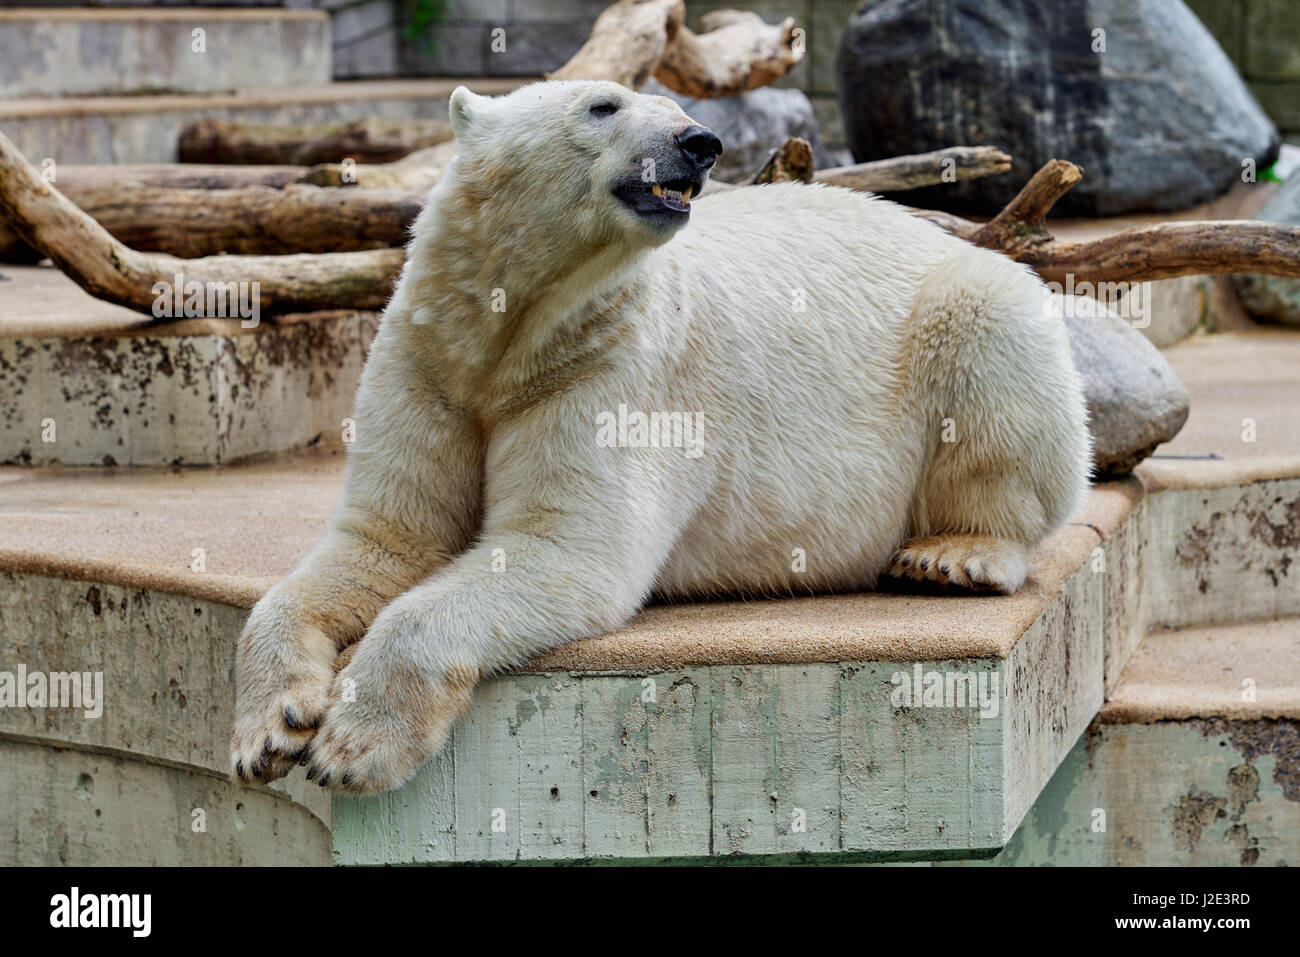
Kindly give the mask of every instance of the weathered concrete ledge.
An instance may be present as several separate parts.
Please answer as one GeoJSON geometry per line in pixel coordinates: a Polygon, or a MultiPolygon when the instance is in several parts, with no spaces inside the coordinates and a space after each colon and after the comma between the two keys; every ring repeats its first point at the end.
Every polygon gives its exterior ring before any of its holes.
{"type": "Polygon", "coordinates": [[[325,864],[330,860],[330,796],[299,777],[265,789],[242,789],[227,781],[229,729],[233,719],[233,649],[245,615],[242,608],[143,589],[0,572],[0,672],[101,675],[102,696],[93,701],[78,690],[77,706],[6,706],[0,709],[0,807],[0,865],[325,864]]]}
{"type": "Polygon", "coordinates": [[[378,324],[377,313],[346,310],[301,314],[265,320],[246,328],[238,317],[161,321],[94,300],[51,267],[4,267],[8,279],[0,287],[0,463],[40,465],[211,465],[312,446],[340,447],[364,359],[378,324]]]}
{"type": "Polygon", "coordinates": [[[1168,866],[1294,866],[1300,859],[1300,618],[1154,632],[1142,645],[1093,725],[1064,761],[1007,847],[988,863],[997,865],[1168,866]]]}

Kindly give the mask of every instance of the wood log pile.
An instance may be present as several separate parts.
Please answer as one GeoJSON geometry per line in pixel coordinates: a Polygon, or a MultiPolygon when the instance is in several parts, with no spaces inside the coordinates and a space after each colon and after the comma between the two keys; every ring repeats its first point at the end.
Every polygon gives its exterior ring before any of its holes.
{"type": "MultiPolygon", "coordinates": [[[[206,120],[183,131],[178,164],[60,168],[56,187],[47,182],[0,132],[0,261],[27,261],[46,256],[89,293],[148,313],[154,284],[181,275],[200,282],[259,281],[263,313],[384,306],[403,261],[402,245],[427,193],[457,152],[447,121],[394,121],[366,118],[340,126],[280,127],[206,120]]],[[[982,225],[939,211],[914,211],[965,239],[1029,264],[1047,281],[1139,281],[1202,273],[1245,272],[1300,277],[1300,228],[1264,222],[1179,222],[1136,228],[1077,245],[1055,241],[1044,224],[1051,207],[1083,174],[1076,165],[1053,159],[996,218],[982,225]]],[[[793,19],[770,25],[754,14],[723,10],[702,17],[698,34],[684,25],[684,0],[619,0],[598,17],[588,41],[550,79],[607,79],[636,89],[652,76],[674,91],[696,98],[733,95],[771,83],[788,72],[803,56],[793,19]]],[[[767,164],[747,184],[709,184],[710,191],[790,180],[888,193],[1006,172],[1012,159],[991,146],[964,147],[816,171],[809,143],[794,139],[775,146],[767,164]]]]}

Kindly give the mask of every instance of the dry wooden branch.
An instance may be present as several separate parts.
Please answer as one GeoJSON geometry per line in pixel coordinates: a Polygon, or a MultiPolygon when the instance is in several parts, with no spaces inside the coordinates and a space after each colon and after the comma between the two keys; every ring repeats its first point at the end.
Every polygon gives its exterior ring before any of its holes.
{"type": "Polygon", "coordinates": [[[1074,164],[1053,158],[1035,173],[1013,200],[993,219],[976,231],[970,238],[978,245],[1001,250],[1014,258],[1021,258],[1019,253],[1051,243],[1052,238],[1045,225],[1046,216],[1054,204],[1082,178],[1082,170],[1074,164]]]}
{"type": "Polygon", "coordinates": [[[148,164],[58,165],[53,185],[66,194],[86,190],[124,186],[144,186],[162,188],[201,189],[235,189],[251,186],[282,187],[298,180],[306,171],[305,167],[282,165],[242,165],[238,166],[180,163],[155,163],[148,164]]]}
{"type": "Polygon", "coordinates": [[[765,164],[751,180],[749,184],[757,184],[792,181],[812,182],[814,173],[814,159],[811,144],[806,140],[792,136],[773,152],[765,164]]]}
{"type": "Polygon", "coordinates": [[[547,76],[550,80],[611,80],[633,89],[639,89],[653,73],[668,45],[674,41],[682,27],[685,14],[684,0],[621,0],[605,10],[594,23],[590,38],[565,65],[547,76]]]}
{"type": "Polygon", "coordinates": [[[200,120],[186,126],[178,140],[178,156],[182,162],[207,163],[313,165],[323,163],[338,163],[349,157],[357,163],[382,163],[400,159],[413,151],[446,142],[454,138],[450,122],[445,119],[393,120],[376,116],[368,116],[346,125],[310,125],[288,126],[237,122],[213,119],[200,120]]]}
{"type": "Polygon", "coordinates": [[[678,93],[694,98],[710,98],[734,95],[768,85],[788,73],[803,57],[803,43],[798,41],[794,18],[787,18],[779,24],[770,25],[755,13],[719,10],[718,14],[701,22],[707,32],[697,35],[684,26],[663,53],[654,74],[661,83],[678,93]]]}
{"type": "Polygon", "coordinates": [[[342,307],[378,309],[384,305],[403,262],[402,249],[280,256],[218,256],[188,260],[155,253],[141,253],[122,244],[41,177],[4,135],[0,133],[0,211],[27,243],[49,257],[60,269],[93,296],[149,313],[156,299],[155,284],[183,276],[184,281],[228,287],[232,283],[260,283],[258,306],[262,314],[342,307]]]}
{"type": "Polygon", "coordinates": [[[1088,283],[1142,282],[1191,275],[1230,273],[1259,273],[1300,278],[1300,226],[1251,220],[1164,223],[1124,230],[1096,240],[1076,244],[1055,242],[1022,248],[1007,254],[1033,267],[1045,281],[1065,284],[1069,276],[1075,284],[1088,283]]]}
{"type": "Polygon", "coordinates": [[[1053,159],[1039,170],[1007,207],[988,223],[980,224],[941,211],[913,210],[916,214],[977,245],[996,250],[1033,267],[1044,280],[1065,285],[1070,278],[1075,286],[1084,283],[1142,282],[1191,275],[1245,272],[1300,277],[1300,227],[1259,221],[1221,221],[1165,223],[1127,229],[1099,239],[1077,244],[1055,241],[1046,227],[1045,219],[1053,204],[1082,177],[1082,171],[1070,162],[1053,159]]]}
{"type": "MultiPolygon", "coordinates": [[[[280,190],[260,185],[238,189],[163,189],[135,185],[83,187],[68,185],[60,191],[120,241],[134,249],[191,258],[222,253],[247,254],[320,253],[404,246],[409,227],[423,206],[424,194],[415,191],[359,188],[342,190],[291,184],[280,190]]],[[[18,238],[0,222],[0,260],[18,238]]]]}
{"type": "Polygon", "coordinates": [[[1011,169],[1011,157],[990,145],[970,147],[954,147],[921,154],[902,156],[816,171],[813,182],[880,193],[902,191],[949,182],[971,180],[1004,173],[1011,169]]]}

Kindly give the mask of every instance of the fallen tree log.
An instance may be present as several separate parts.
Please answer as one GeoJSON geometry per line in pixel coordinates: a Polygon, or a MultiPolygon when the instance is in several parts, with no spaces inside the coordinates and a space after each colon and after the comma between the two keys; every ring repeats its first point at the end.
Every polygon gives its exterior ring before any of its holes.
{"type": "Polygon", "coordinates": [[[1082,169],[1067,161],[1053,159],[1042,167],[1011,202],[991,222],[980,224],[941,211],[913,210],[956,235],[1031,266],[1047,282],[1078,285],[1084,283],[1145,282],[1182,276],[1241,272],[1300,277],[1300,226],[1251,220],[1198,221],[1166,223],[1130,228],[1085,243],[1062,243],[1053,238],[1046,226],[1045,217],[1057,200],[1082,177],[1082,169]]]}
{"type": "Polygon", "coordinates": [[[949,182],[971,180],[1008,172],[1013,164],[1010,156],[992,146],[954,147],[921,154],[902,156],[817,171],[813,177],[814,182],[880,193],[902,191],[949,182]]]}
{"type": "Polygon", "coordinates": [[[795,19],[787,18],[777,25],[768,24],[756,13],[726,10],[701,19],[701,27],[705,32],[698,34],[683,26],[663,52],[654,73],[656,79],[671,90],[696,99],[736,95],[768,85],[788,73],[803,57],[804,48],[797,38],[795,19]]]}
{"type": "MultiPolygon", "coordinates": [[[[59,190],[121,242],[139,251],[162,252],[188,259],[223,253],[242,254],[323,253],[403,246],[408,238],[408,229],[422,207],[425,195],[418,191],[362,188],[342,190],[290,184],[281,189],[258,185],[237,189],[163,189],[135,185],[83,187],[71,184],[59,190]]],[[[0,260],[13,255],[18,236],[0,222],[0,260]]]]}
{"type": "Polygon", "coordinates": [[[199,120],[184,127],[178,142],[178,157],[184,163],[281,164],[308,166],[325,163],[338,163],[349,158],[358,163],[384,163],[399,159],[414,151],[449,141],[454,137],[450,123],[447,119],[392,120],[374,115],[343,125],[279,125],[248,123],[214,119],[199,120]]]}
{"type": "Polygon", "coordinates": [[[57,167],[54,185],[66,194],[74,191],[119,186],[146,186],[159,188],[198,189],[234,189],[252,186],[280,188],[299,180],[307,170],[303,167],[290,165],[230,165],[183,163],[150,163],[146,164],[63,165],[57,167]]]}
{"type": "Polygon", "coordinates": [[[590,37],[568,62],[546,77],[555,80],[609,80],[638,90],[654,72],[669,45],[676,39],[682,28],[685,15],[684,0],[621,0],[602,12],[593,25],[590,37]]]}
{"type": "Polygon", "coordinates": [[[125,246],[40,176],[4,135],[0,133],[0,210],[24,241],[42,253],[91,295],[150,314],[158,298],[157,285],[176,281],[218,287],[258,282],[257,302],[261,315],[341,307],[381,309],[404,262],[402,249],[279,256],[218,256],[190,259],[140,252],[125,246]]]}

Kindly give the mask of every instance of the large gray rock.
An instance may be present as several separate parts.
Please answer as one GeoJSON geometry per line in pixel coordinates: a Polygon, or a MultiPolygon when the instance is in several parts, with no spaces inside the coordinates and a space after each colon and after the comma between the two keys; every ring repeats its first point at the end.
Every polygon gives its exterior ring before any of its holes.
{"type": "Polygon", "coordinates": [[[1080,296],[1056,296],[1068,332],[1072,354],[1083,381],[1094,445],[1094,469],[1100,478],[1113,478],[1127,474],[1160,445],[1172,439],[1183,426],[1189,413],[1189,395],[1177,375],[1155,346],[1129,323],[1093,299],[1080,296]]]}
{"type": "Polygon", "coordinates": [[[839,97],[849,144],[858,162],[958,145],[994,145],[1013,155],[1012,174],[909,192],[908,203],[990,214],[1002,208],[1041,164],[1056,156],[1083,166],[1085,177],[1055,207],[1061,215],[1102,216],[1143,209],[1174,210],[1208,201],[1226,189],[1241,172],[1243,159],[1252,158],[1264,170],[1278,153],[1278,134],[1215,39],[1181,0],[883,0],[860,8],[845,30],[837,64],[839,97]],[[1105,52],[1093,52],[1096,29],[1104,30],[1105,52]]]}
{"type": "Polygon", "coordinates": [[[677,102],[690,117],[718,134],[725,151],[716,164],[713,176],[725,181],[735,182],[758,171],[766,161],[771,151],[790,137],[797,136],[809,141],[814,149],[814,157],[818,168],[837,165],[822,143],[812,104],[806,94],[796,89],[765,87],[736,96],[697,100],[674,93],[652,79],[640,91],[646,94],[667,96],[677,102]]]}
{"type": "MultiPolygon", "coordinates": [[[[1300,279],[1256,274],[1240,274],[1233,277],[1234,287],[1243,306],[1253,317],[1265,321],[1300,327],[1300,279]]],[[[1300,171],[1293,172],[1276,194],[1268,201],[1255,218],[1261,220],[1300,225],[1300,171]]]]}

